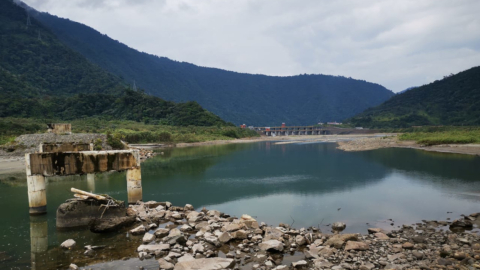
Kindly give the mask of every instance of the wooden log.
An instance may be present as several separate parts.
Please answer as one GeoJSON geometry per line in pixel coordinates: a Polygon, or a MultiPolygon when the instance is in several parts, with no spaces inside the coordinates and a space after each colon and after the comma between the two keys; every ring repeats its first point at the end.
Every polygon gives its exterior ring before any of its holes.
{"type": "Polygon", "coordinates": [[[107,200],[107,198],[103,196],[95,194],[81,190],[73,188],[71,188],[71,192],[76,193],[83,195],[85,195],[89,197],[91,197],[98,200],[107,200]]]}
{"type": "Polygon", "coordinates": [[[85,200],[91,197],[88,196],[79,194],[74,194],[74,197],[82,199],[86,199],[85,200]]]}

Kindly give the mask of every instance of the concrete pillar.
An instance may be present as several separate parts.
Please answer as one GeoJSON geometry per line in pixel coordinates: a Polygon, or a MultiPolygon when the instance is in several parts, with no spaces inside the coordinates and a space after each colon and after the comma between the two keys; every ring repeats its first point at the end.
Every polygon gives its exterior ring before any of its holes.
{"type": "Polygon", "coordinates": [[[87,185],[90,192],[94,193],[95,191],[95,174],[87,174],[87,185]]]}
{"type": "Polygon", "coordinates": [[[25,157],[26,169],[28,191],[29,207],[29,211],[30,215],[39,215],[47,213],[46,205],[47,207],[46,188],[46,178],[42,175],[31,175],[30,159],[30,155],[26,153],[25,157]]]}
{"type": "Polygon", "coordinates": [[[140,200],[141,202],[142,198],[142,194],[141,175],[141,169],[139,165],[138,167],[131,169],[127,170],[126,177],[127,175],[127,184],[128,202],[129,204],[133,204],[140,200]]]}

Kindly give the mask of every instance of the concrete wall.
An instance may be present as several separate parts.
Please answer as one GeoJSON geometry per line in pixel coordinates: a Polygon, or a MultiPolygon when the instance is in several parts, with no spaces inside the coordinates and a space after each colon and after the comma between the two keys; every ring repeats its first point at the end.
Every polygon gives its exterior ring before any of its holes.
{"type": "Polygon", "coordinates": [[[42,143],[39,148],[39,152],[43,153],[50,152],[69,152],[88,151],[92,151],[93,149],[93,144],[87,143],[42,143]]]}

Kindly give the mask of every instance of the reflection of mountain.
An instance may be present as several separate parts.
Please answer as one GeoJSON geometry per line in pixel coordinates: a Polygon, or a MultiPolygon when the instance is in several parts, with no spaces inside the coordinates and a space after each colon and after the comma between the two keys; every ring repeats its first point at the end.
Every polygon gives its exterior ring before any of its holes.
{"type": "Polygon", "coordinates": [[[480,157],[466,155],[445,153],[431,152],[413,149],[407,149],[391,148],[389,149],[380,149],[372,151],[361,152],[355,153],[368,160],[373,161],[389,168],[405,171],[411,174],[426,174],[432,177],[416,177],[418,180],[427,181],[431,184],[435,184],[435,186],[444,185],[452,186],[472,184],[477,181],[480,174],[480,157]]]}
{"type": "MultiPolygon", "coordinates": [[[[254,144],[237,144],[218,146],[209,149],[205,148],[195,155],[177,159],[171,157],[169,162],[163,163],[157,159],[144,164],[142,172],[143,184],[145,196],[144,200],[154,199],[159,200],[169,200],[176,204],[190,203],[194,206],[216,204],[248,197],[260,197],[273,194],[294,193],[307,195],[349,190],[366,186],[377,182],[384,178],[388,171],[382,166],[377,163],[370,162],[361,156],[337,150],[335,144],[283,145],[277,145],[267,142],[254,144]]],[[[185,149],[174,149],[172,155],[178,155],[185,149]]]]}

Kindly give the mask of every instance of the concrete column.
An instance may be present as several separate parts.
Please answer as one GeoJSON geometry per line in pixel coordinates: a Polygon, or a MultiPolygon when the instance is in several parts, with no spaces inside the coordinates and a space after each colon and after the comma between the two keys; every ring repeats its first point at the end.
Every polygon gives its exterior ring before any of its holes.
{"type": "Polygon", "coordinates": [[[90,192],[94,193],[95,191],[95,174],[87,174],[87,185],[90,192]]]}
{"type": "Polygon", "coordinates": [[[127,175],[127,184],[128,202],[129,204],[133,204],[140,200],[141,202],[142,198],[142,194],[141,175],[141,169],[139,165],[138,167],[131,169],[127,170],[126,177],[127,175]]]}
{"type": "Polygon", "coordinates": [[[26,169],[28,191],[29,207],[29,211],[30,215],[37,215],[44,214],[47,212],[46,205],[47,207],[46,188],[46,178],[42,175],[31,175],[30,159],[30,155],[26,153],[25,157],[26,169]]]}

